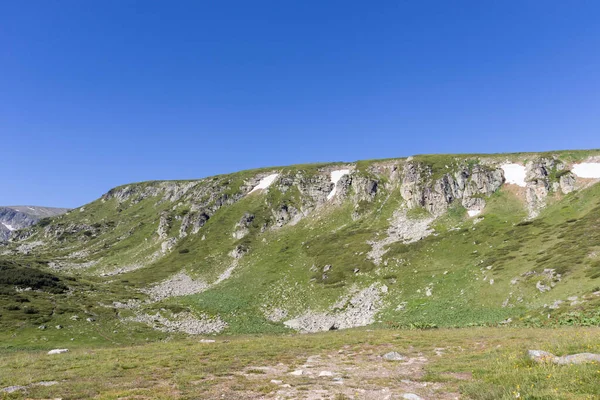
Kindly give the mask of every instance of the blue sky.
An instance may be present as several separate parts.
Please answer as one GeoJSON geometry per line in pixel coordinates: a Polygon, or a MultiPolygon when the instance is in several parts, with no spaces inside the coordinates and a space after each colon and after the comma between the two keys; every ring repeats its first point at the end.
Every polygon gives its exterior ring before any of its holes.
{"type": "Polygon", "coordinates": [[[505,152],[600,147],[600,1],[460,1],[173,1],[81,0],[0,1],[0,155],[4,173],[0,185],[0,205],[25,204],[75,207],[93,200],[112,187],[133,181],[196,178],[248,168],[299,163],[397,157],[421,153],[505,152]]]}

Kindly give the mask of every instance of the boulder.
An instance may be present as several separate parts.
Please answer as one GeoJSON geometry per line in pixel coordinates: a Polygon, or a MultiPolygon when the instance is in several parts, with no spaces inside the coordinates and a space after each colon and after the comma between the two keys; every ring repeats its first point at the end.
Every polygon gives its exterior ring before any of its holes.
{"type": "Polygon", "coordinates": [[[539,350],[529,350],[528,353],[529,358],[535,362],[540,363],[552,363],[560,365],[574,365],[589,363],[600,363],[600,354],[588,353],[580,353],[576,354],[557,357],[551,353],[545,351],[539,350]]]}

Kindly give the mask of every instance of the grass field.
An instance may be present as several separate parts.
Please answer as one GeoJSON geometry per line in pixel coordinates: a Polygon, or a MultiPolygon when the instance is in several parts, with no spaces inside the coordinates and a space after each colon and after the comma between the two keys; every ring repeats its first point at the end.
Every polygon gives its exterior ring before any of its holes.
{"type": "Polygon", "coordinates": [[[527,349],[541,349],[560,355],[582,352],[600,352],[600,328],[561,328],[557,329],[515,328],[478,328],[413,330],[360,329],[314,334],[214,337],[215,342],[203,342],[198,338],[176,339],[136,346],[74,349],[65,354],[47,355],[45,350],[2,350],[0,361],[0,387],[20,385],[28,388],[3,395],[6,399],[37,398],[87,399],[183,399],[216,398],[234,399],[285,398],[373,399],[398,398],[405,393],[414,393],[426,399],[598,399],[600,392],[600,364],[556,366],[536,364],[526,358],[527,349]],[[380,356],[395,350],[407,358],[401,361],[386,361],[380,356]],[[34,385],[40,382],[56,382],[50,386],[34,385]],[[289,373],[301,369],[304,374],[296,376],[289,373]],[[321,371],[329,371],[332,375],[319,377],[321,371]]]}

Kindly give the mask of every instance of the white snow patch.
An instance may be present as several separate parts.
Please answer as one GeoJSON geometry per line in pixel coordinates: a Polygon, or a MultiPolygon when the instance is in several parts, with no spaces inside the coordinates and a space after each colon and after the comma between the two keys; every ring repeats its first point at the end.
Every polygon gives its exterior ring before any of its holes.
{"type": "Polygon", "coordinates": [[[253,188],[249,193],[252,193],[258,190],[265,189],[266,189],[276,180],[279,175],[280,174],[276,173],[267,176],[261,179],[258,185],[253,188]]]}
{"type": "Polygon", "coordinates": [[[328,194],[327,198],[328,200],[332,199],[335,195],[337,190],[337,183],[344,175],[348,175],[351,171],[348,169],[343,169],[341,170],[336,170],[331,172],[331,181],[334,185],[332,191],[328,194]]]}
{"type": "Polygon", "coordinates": [[[522,165],[516,164],[505,164],[500,167],[503,169],[506,183],[511,184],[515,184],[524,188],[526,185],[525,179],[526,175],[525,167],[522,165]]]}
{"type": "Polygon", "coordinates": [[[600,163],[581,163],[579,164],[574,164],[572,169],[572,173],[581,178],[587,178],[596,179],[600,178],[600,163]]]}
{"type": "Polygon", "coordinates": [[[470,217],[472,217],[476,216],[480,214],[482,210],[468,210],[467,212],[470,217]]]}
{"type": "Polygon", "coordinates": [[[13,231],[16,229],[16,227],[15,229],[12,225],[4,223],[5,222],[2,222],[2,226],[3,224],[8,230],[13,231]]]}

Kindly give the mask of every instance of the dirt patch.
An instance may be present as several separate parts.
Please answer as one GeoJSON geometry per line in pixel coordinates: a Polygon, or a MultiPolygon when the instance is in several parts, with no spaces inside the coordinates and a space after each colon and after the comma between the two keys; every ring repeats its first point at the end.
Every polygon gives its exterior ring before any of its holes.
{"type": "MultiPolygon", "coordinates": [[[[269,366],[259,365],[250,366],[239,372],[234,372],[212,388],[227,398],[228,394],[240,399],[304,399],[309,400],[342,398],[374,400],[389,399],[402,399],[404,394],[413,393],[424,399],[457,399],[461,397],[448,384],[437,382],[430,382],[423,380],[426,374],[425,368],[429,361],[422,353],[407,355],[403,361],[386,361],[379,350],[370,349],[354,351],[348,348],[343,348],[337,351],[315,354],[288,364],[281,363],[269,366]]],[[[470,374],[448,374],[448,378],[455,380],[471,380],[470,374]]]]}

